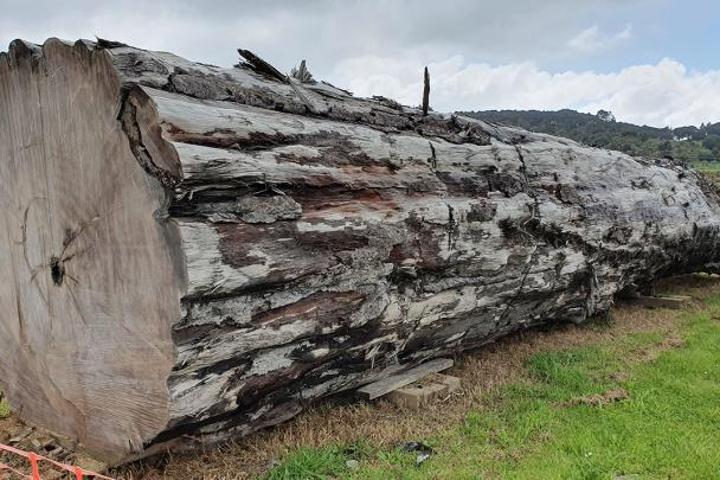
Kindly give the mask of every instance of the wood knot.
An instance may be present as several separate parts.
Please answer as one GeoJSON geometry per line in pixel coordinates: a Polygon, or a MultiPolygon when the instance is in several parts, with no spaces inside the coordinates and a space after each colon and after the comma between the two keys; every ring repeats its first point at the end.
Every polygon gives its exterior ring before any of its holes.
{"type": "Polygon", "coordinates": [[[50,258],[50,268],[52,280],[55,285],[60,286],[63,284],[65,273],[65,268],[63,263],[61,259],[55,256],[50,258]]]}

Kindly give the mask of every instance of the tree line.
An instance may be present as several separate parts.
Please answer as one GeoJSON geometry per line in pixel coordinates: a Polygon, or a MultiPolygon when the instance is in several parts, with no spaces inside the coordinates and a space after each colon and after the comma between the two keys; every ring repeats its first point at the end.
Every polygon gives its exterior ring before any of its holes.
{"type": "Polygon", "coordinates": [[[582,113],[568,109],[556,111],[542,111],[498,110],[459,112],[459,113],[486,121],[514,125],[531,131],[545,133],[569,138],[591,146],[620,150],[632,155],[651,157],[667,157],[691,163],[720,161],[720,123],[704,123],[699,126],[685,126],[672,129],[641,126],[617,121],[612,113],[606,110],[600,110],[596,114],[582,113]]]}

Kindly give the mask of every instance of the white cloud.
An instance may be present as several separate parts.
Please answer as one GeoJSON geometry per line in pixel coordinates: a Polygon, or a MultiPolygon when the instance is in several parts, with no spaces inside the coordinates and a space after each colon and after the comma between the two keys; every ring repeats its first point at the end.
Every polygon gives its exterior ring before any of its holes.
{"type": "Polygon", "coordinates": [[[605,49],[612,48],[618,46],[632,37],[632,26],[628,25],[622,30],[612,34],[602,32],[597,25],[593,26],[581,32],[567,42],[567,46],[574,50],[579,52],[590,53],[605,49]]]}
{"type": "MultiPolygon", "coordinates": [[[[690,72],[683,64],[671,59],[664,59],[654,65],[642,65],[629,67],[617,72],[602,74],[590,71],[551,73],[540,69],[532,63],[517,63],[495,66],[479,63],[466,63],[462,56],[454,56],[442,61],[429,64],[431,83],[430,103],[433,108],[440,111],[501,109],[528,109],[551,110],[570,108],[593,113],[600,109],[612,110],[619,120],[662,127],[687,125],[720,120],[720,70],[701,72],[690,72]]],[[[335,69],[329,80],[364,96],[377,94],[395,98],[405,104],[416,105],[420,103],[422,88],[422,64],[412,59],[387,58],[372,56],[363,56],[343,61],[335,69]]]]}
{"type": "MultiPolygon", "coordinates": [[[[0,51],[15,37],[40,42],[49,35],[69,39],[99,36],[129,43],[145,48],[167,50],[198,61],[230,66],[237,61],[236,47],[251,48],[284,72],[305,57],[313,74],[363,95],[383,94],[413,105],[420,102],[423,65],[430,64],[432,80],[431,105],[438,110],[506,108],[574,108],[592,112],[600,108],[613,110],[619,119],[662,126],[720,120],[720,83],[717,72],[692,73],[677,61],[665,60],[654,65],[630,67],[609,75],[577,70],[590,65],[633,65],[649,51],[662,51],[663,45],[648,49],[648,26],[659,21],[655,28],[663,28],[671,0],[518,0],[511,2],[467,0],[436,1],[430,0],[330,0],[257,2],[252,0],[218,0],[210,10],[201,2],[167,0],[99,2],[90,0],[49,1],[0,0],[5,8],[0,16],[0,51]],[[546,68],[557,69],[559,64],[569,71],[551,74],[546,68]]],[[[681,38],[689,23],[678,21],[668,38],[681,38]]]]}
{"type": "MultiPolygon", "coordinates": [[[[658,0],[514,0],[508,3],[485,0],[451,0],[443,2],[432,0],[278,0],[268,1],[246,0],[215,0],[209,9],[207,3],[187,0],[117,0],[113,2],[99,2],[95,0],[34,0],[0,0],[0,50],[4,50],[12,39],[17,38],[40,42],[51,36],[69,39],[103,37],[154,50],[168,50],[194,60],[230,66],[237,61],[236,47],[254,50],[282,70],[289,69],[303,58],[308,60],[314,71],[320,77],[340,60],[365,55],[404,57],[410,52],[423,57],[425,62],[457,54],[494,63],[518,62],[530,59],[538,63],[584,61],[584,54],[565,47],[567,40],[578,31],[578,25],[589,25],[597,21],[612,25],[617,16],[635,21],[635,11],[648,2],[657,4],[658,0]]],[[[648,9],[642,9],[646,22],[648,9]]]]}

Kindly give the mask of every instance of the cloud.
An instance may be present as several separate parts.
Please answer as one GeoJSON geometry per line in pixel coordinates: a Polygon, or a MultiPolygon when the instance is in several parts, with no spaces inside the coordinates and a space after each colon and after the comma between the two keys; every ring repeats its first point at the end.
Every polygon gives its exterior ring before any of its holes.
{"type": "MultiPolygon", "coordinates": [[[[593,113],[600,109],[612,110],[619,120],[662,127],[667,126],[673,127],[717,120],[720,109],[720,71],[692,72],[679,62],[671,59],[665,59],[653,65],[632,66],[613,73],[597,73],[590,71],[571,71],[552,73],[541,69],[531,62],[512,63],[497,66],[481,63],[467,63],[462,56],[454,56],[429,65],[431,80],[430,106],[440,111],[504,109],[526,109],[553,110],[567,108],[593,113]]],[[[395,98],[406,104],[416,105],[420,103],[422,88],[422,65],[413,59],[367,56],[342,61],[331,74],[330,79],[334,83],[348,87],[357,94],[365,96],[376,94],[395,98]]]]}
{"type": "Polygon", "coordinates": [[[288,69],[305,56],[320,73],[342,59],[364,55],[403,56],[411,52],[428,62],[459,54],[471,59],[502,63],[532,60],[542,63],[559,57],[568,38],[575,33],[578,25],[649,0],[543,0],[516,0],[509,2],[466,0],[342,0],[277,0],[262,2],[251,0],[216,0],[209,9],[207,2],[193,2],[189,0],[118,0],[114,2],[99,2],[91,0],[34,0],[2,0],[4,13],[0,17],[0,49],[16,37],[38,42],[52,36],[69,39],[101,37],[110,38],[150,49],[168,50],[193,59],[231,66],[236,60],[235,48],[242,47],[257,51],[283,69],[288,69]]]}
{"type": "MultiPolygon", "coordinates": [[[[262,2],[247,0],[217,0],[211,4],[186,0],[122,0],[99,2],[92,0],[2,0],[4,13],[0,18],[0,50],[16,37],[38,42],[52,36],[68,39],[102,37],[122,41],[144,48],[171,51],[189,59],[229,66],[238,61],[236,47],[250,48],[285,72],[305,57],[314,76],[364,94],[384,94],[414,105],[420,103],[422,67],[430,64],[432,80],[431,105],[438,110],[503,108],[574,108],[591,111],[601,108],[614,110],[619,119],[656,125],[720,121],[717,74],[690,72],[680,63],[670,60],[619,70],[621,66],[657,60],[661,55],[644,56],[644,52],[675,51],[646,42],[650,26],[669,33],[674,45],[683,46],[683,22],[666,29],[670,0],[516,0],[509,2],[466,0],[304,0],[277,0],[262,2]],[[604,69],[616,73],[596,74],[587,68],[604,69]]],[[[707,16],[707,9],[686,9],[694,14],[707,16]]]]}
{"type": "Polygon", "coordinates": [[[628,25],[622,30],[612,34],[608,34],[601,31],[597,25],[593,26],[581,32],[572,38],[567,42],[567,46],[576,51],[581,52],[590,53],[618,46],[628,40],[632,37],[632,26],[628,25]]]}

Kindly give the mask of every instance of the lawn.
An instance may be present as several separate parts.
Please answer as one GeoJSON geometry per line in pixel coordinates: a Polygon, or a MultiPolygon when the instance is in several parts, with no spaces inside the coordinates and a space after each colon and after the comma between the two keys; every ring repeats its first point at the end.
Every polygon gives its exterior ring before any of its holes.
{"type": "Polygon", "coordinates": [[[705,173],[716,174],[720,174],[720,162],[707,162],[699,161],[692,164],[698,171],[705,173]]]}
{"type": "MultiPolygon", "coordinates": [[[[279,464],[266,474],[267,480],[341,478],[364,479],[615,479],[720,479],[720,320],[720,296],[716,293],[706,299],[707,307],[679,315],[675,331],[641,331],[581,346],[542,351],[529,356],[524,362],[524,372],[516,380],[485,392],[479,406],[466,412],[461,422],[420,439],[433,448],[434,454],[417,467],[416,455],[391,446],[379,446],[367,441],[329,444],[318,448],[299,448],[284,456],[279,464]]],[[[588,328],[613,329],[614,325],[600,323],[588,328]]]]}
{"type": "Polygon", "coordinates": [[[0,391],[0,419],[3,419],[9,416],[11,412],[9,406],[6,401],[2,398],[2,394],[0,391]]]}
{"type": "Polygon", "coordinates": [[[696,169],[704,174],[710,181],[714,183],[716,187],[720,187],[720,162],[696,162],[692,164],[696,169]]]}

